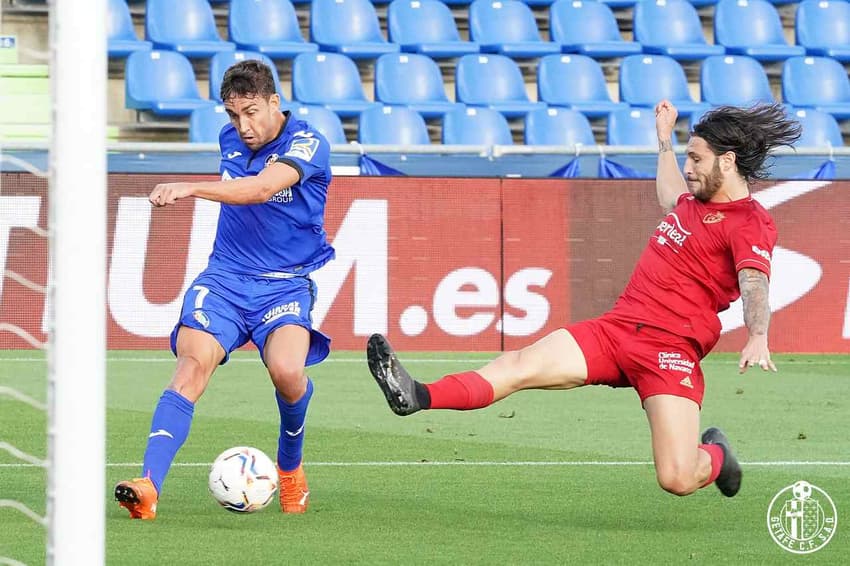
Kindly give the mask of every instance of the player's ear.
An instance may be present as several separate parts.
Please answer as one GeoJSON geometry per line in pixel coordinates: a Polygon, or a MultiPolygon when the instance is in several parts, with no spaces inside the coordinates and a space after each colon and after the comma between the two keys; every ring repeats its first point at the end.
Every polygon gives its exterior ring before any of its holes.
{"type": "Polygon", "coordinates": [[[281,99],[279,94],[275,93],[269,97],[269,104],[272,109],[276,111],[280,111],[281,99]]]}
{"type": "Polygon", "coordinates": [[[733,151],[728,151],[718,157],[721,161],[721,168],[727,171],[734,171],[736,167],[736,155],[733,151]]]}

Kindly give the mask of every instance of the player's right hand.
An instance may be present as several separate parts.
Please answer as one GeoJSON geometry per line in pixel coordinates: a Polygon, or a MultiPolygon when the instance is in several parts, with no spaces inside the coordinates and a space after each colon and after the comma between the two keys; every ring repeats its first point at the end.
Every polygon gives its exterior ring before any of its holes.
{"type": "Polygon", "coordinates": [[[149,200],[155,207],[160,207],[175,203],[177,200],[191,196],[191,187],[189,183],[165,183],[157,185],[149,195],[149,200]]]}
{"type": "Polygon", "coordinates": [[[677,121],[678,113],[676,107],[669,101],[665,99],[659,102],[655,107],[656,129],[659,140],[671,139],[673,131],[677,121]]]}

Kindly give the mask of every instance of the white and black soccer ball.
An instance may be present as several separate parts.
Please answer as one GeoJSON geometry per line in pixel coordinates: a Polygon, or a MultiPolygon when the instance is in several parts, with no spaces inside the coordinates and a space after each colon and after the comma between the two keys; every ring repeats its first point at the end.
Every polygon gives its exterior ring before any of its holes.
{"type": "Polygon", "coordinates": [[[227,510],[239,513],[251,513],[266,507],[274,497],[278,487],[278,478],[275,464],[266,454],[257,448],[241,446],[226,450],[217,457],[212,466],[209,476],[209,490],[217,502],[227,510]]]}
{"type": "Polygon", "coordinates": [[[792,487],[792,493],[795,499],[802,500],[806,500],[810,498],[812,494],[812,485],[805,481],[797,481],[792,487]]]}

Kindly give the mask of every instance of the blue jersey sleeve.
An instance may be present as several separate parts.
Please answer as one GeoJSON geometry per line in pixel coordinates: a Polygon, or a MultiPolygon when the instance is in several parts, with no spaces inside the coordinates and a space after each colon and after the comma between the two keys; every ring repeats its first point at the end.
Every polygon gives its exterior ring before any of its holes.
{"type": "Polygon", "coordinates": [[[324,137],[313,131],[303,131],[295,133],[288,143],[283,154],[276,160],[294,167],[299,173],[301,183],[315,176],[326,176],[329,169],[330,145],[324,137]]]}

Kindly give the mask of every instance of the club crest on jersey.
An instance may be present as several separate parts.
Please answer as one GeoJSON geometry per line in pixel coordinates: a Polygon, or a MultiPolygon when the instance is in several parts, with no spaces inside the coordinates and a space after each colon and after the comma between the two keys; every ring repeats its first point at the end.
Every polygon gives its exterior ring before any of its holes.
{"type": "Polygon", "coordinates": [[[708,224],[712,224],[721,222],[725,218],[725,214],[719,211],[712,211],[705,215],[703,219],[703,223],[708,224]]]}
{"type": "Polygon", "coordinates": [[[298,158],[309,162],[315,154],[320,144],[319,138],[311,137],[300,137],[293,140],[285,156],[298,158]]]}
{"type": "Polygon", "coordinates": [[[277,153],[273,153],[267,157],[265,161],[265,167],[267,167],[274,163],[278,160],[279,155],[277,153]]]}

